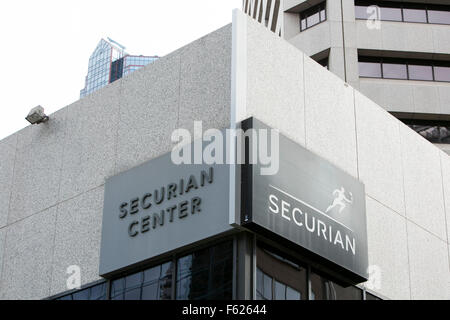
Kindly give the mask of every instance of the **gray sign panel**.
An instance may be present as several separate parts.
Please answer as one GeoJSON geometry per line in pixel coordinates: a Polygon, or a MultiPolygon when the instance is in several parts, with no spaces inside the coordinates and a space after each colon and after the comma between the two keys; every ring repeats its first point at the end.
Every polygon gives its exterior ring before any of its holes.
{"type": "Polygon", "coordinates": [[[229,225],[229,167],[225,165],[175,165],[171,160],[171,155],[167,154],[107,180],[105,187],[105,192],[100,259],[100,275],[105,276],[173,250],[219,234],[232,229],[229,225]]]}
{"type": "MultiPolygon", "coordinates": [[[[254,226],[256,230],[267,230],[299,246],[307,251],[349,271],[359,282],[367,279],[368,258],[367,253],[367,241],[365,199],[365,192],[364,185],[348,174],[289,139],[280,134],[280,161],[279,170],[276,175],[268,176],[260,175],[260,165],[249,165],[243,169],[243,195],[242,224],[250,228],[254,226]]],[[[270,129],[266,125],[253,118],[243,122],[243,128],[270,129]]]]}

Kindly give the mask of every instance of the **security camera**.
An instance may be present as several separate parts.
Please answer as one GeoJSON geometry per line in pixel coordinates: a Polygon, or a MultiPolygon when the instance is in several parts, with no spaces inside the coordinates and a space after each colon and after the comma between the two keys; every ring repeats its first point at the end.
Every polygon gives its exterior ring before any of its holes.
{"type": "Polygon", "coordinates": [[[32,124],[38,124],[47,122],[49,119],[49,118],[44,112],[44,108],[41,106],[37,106],[30,111],[28,115],[25,119],[32,124]]]}

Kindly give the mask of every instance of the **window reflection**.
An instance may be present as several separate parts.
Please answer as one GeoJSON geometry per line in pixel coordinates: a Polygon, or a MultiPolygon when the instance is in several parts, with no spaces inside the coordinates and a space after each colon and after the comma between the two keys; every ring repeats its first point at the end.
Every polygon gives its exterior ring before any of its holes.
{"type": "Polygon", "coordinates": [[[173,297],[171,293],[172,287],[171,282],[172,284],[173,262],[168,262],[137,273],[112,281],[111,288],[111,300],[169,300],[173,297]]]}
{"type": "Polygon", "coordinates": [[[332,281],[325,278],[321,276],[314,272],[311,272],[311,282],[312,300],[363,300],[363,293],[361,289],[351,286],[345,288],[332,281]]]}
{"type": "Polygon", "coordinates": [[[178,260],[177,267],[177,283],[176,287],[178,300],[220,300],[232,298],[232,259],[233,255],[232,242],[229,241],[220,245],[193,253],[178,260]]]}
{"type": "Polygon", "coordinates": [[[106,288],[107,284],[106,282],[96,285],[92,286],[67,295],[61,297],[55,300],[106,300],[106,288]]]}
{"type": "Polygon", "coordinates": [[[409,124],[409,127],[418,133],[427,140],[432,143],[445,144],[450,144],[450,126],[441,126],[425,125],[421,125],[409,124]]]}
{"type": "Polygon", "coordinates": [[[266,248],[259,246],[257,249],[257,279],[256,298],[260,300],[303,300],[307,299],[307,269],[292,261],[281,256],[266,248]]]}

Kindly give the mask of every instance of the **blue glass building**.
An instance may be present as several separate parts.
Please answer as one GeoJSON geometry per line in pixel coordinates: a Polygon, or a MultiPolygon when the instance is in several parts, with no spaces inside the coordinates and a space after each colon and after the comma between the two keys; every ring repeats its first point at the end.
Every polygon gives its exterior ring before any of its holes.
{"type": "Polygon", "coordinates": [[[130,55],[125,52],[125,47],[114,41],[108,38],[107,40],[101,39],[99,43],[89,59],[88,73],[85,82],[85,87],[80,92],[80,99],[99,89],[129,74],[158,59],[160,57],[154,56],[136,56],[130,55]]]}

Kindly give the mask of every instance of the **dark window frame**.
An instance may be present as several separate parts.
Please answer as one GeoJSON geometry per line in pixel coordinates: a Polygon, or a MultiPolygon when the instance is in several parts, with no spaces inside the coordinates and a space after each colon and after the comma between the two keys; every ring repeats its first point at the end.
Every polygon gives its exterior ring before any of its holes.
{"type": "MultiPolygon", "coordinates": [[[[425,24],[450,25],[450,19],[448,23],[434,22],[430,21],[430,11],[449,12],[450,14],[450,5],[425,4],[421,3],[398,2],[380,1],[355,0],[355,13],[356,11],[356,6],[362,7],[366,7],[370,6],[375,5],[381,8],[392,8],[401,9],[401,20],[385,20],[381,15],[381,21],[394,22],[419,23],[425,24]],[[406,21],[404,11],[406,9],[415,9],[424,10],[426,18],[426,22],[410,21],[406,21]]],[[[367,18],[357,17],[356,16],[356,20],[367,20],[367,18]]]]}
{"type": "MultiPolygon", "coordinates": [[[[311,276],[313,273],[335,284],[340,285],[340,284],[331,279],[323,272],[318,270],[312,265],[306,262],[303,262],[301,258],[294,256],[292,252],[287,252],[283,250],[283,246],[272,241],[264,237],[260,236],[256,236],[254,244],[256,246],[258,246],[264,250],[269,251],[276,255],[280,255],[281,253],[281,258],[301,267],[306,268],[306,272],[307,292],[306,300],[311,300],[312,289],[311,276]]],[[[367,289],[362,286],[352,286],[348,287],[354,288],[361,291],[361,301],[366,300],[367,294],[368,294],[376,298],[375,300],[384,300],[384,299],[372,291],[367,289]]],[[[272,278],[272,298],[274,301],[275,287],[275,280],[279,280],[271,274],[266,274],[272,278]]],[[[258,261],[255,261],[255,270],[258,271],[258,261]]],[[[257,283],[257,271],[254,279],[257,283]]],[[[257,296],[253,297],[256,301],[257,296]]],[[[259,269],[262,271],[265,273],[264,270],[259,269]]],[[[255,258],[256,260],[256,253],[255,258]]]]}
{"type": "Polygon", "coordinates": [[[323,22],[327,21],[328,16],[327,14],[327,10],[326,1],[324,1],[320,3],[299,13],[300,25],[300,32],[306,31],[307,30],[322,23],[323,22]],[[318,14],[319,20],[320,21],[316,23],[309,26],[307,21],[308,21],[309,16],[310,17],[316,14],[318,14]],[[322,20],[322,18],[321,11],[325,11],[325,15],[322,20]],[[305,21],[305,28],[303,28],[302,22],[305,21]]]}
{"type": "MultiPolygon", "coordinates": [[[[111,292],[112,282],[119,279],[145,271],[154,267],[170,262],[175,262],[172,274],[172,300],[176,300],[176,285],[177,263],[178,259],[185,257],[196,252],[222,244],[231,240],[233,249],[232,255],[235,256],[236,252],[236,236],[226,236],[203,244],[193,249],[178,252],[159,260],[136,269],[116,276],[116,277],[109,279],[102,279],[82,286],[80,290],[72,290],[61,293],[45,299],[46,300],[59,300],[87,289],[89,289],[99,285],[105,285],[105,300],[111,300],[111,292]]],[[[314,267],[302,261],[286,252],[284,252],[283,247],[259,236],[257,241],[264,244],[264,248],[271,250],[273,249],[275,254],[282,252],[282,256],[279,256],[287,261],[291,261],[306,269],[306,273],[307,291],[306,300],[310,300],[311,296],[311,274],[313,272],[325,278],[330,281],[325,274],[315,270],[314,267]]],[[[363,287],[357,286],[352,286],[362,291],[362,300],[368,300],[366,296],[370,296],[374,300],[382,300],[384,299],[375,293],[363,287]]],[[[274,296],[274,287],[276,278],[272,277],[272,299],[274,296]]],[[[233,282],[237,279],[237,274],[232,274],[233,282]]],[[[235,290],[234,284],[231,290],[235,290]]],[[[255,266],[257,265],[257,261],[255,260],[255,266]]],[[[257,277],[256,273],[252,276],[257,277]]],[[[256,295],[253,299],[256,300],[256,295]]]]}
{"type": "Polygon", "coordinates": [[[445,83],[449,83],[450,81],[440,80],[436,80],[436,76],[435,67],[445,67],[450,68],[450,62],[446,61],[431,60],[409,59],[393,58],[381,57],[359,56],[358,59],[358,64],[362,62],[377,63],[381,65],[381,77],[371,76],[363,76],[359,73],[359,78],[378,79],[394,80],[415,81],[438,82],[445,83]],[[384,75],[384,71],[383,64],[401,64],[406,66],[407,75],[407,79],[401,78],[386,78],[384,75]],[[412,79],[410,73],[410,66],[415,66],[415,65],[431,67],[432,76],[432,80],[424,80],[412,79]]]}
{"type": "MultiPolygon", "coordinates": [[[[215,240],[210,241],[189,250],[180,251],[160,259],[156,260],[151,263],[142,265],[138,268],[127,271],[108,279],[103,279],[81,286],[81,288],[63,292],[44,299],[45,300],[60,300],[66,297],[72,296],[83,291],[103,284],[106,285],[105,296],[104,300],[113,300],[111,290],[114,281],[122,279],[125,283],[125,278],[136,274],[143,273],[148,270],[165,264],[171,262],[173,263],[172,278],[172,287],[171,300],[176,300],[177,295],[176,292],[177,278],[176,280],[177,272],[177,263],[179,259],[193,254],[197,252],[221,245],[227,242],[232,242],[232,251],[231,255],[234,256],[236,248],[233,242],[236,241],[235,236],[225,236],[215,240]]],[[[140,295],[142,295],[142,289],[144,282],[143,280],[140,285],[141,291],[140,295]]],[[[233,284],[236,274],[232,274],[233,284]]],[[[232,293],[235,289],[232,283],[232,293]]],[[[125,295],[125,289],[123,293],[125,295]]]]}

